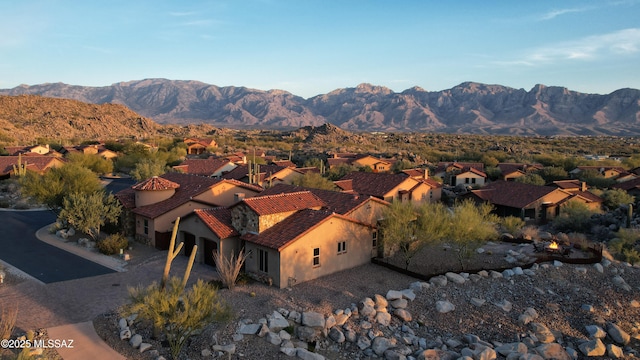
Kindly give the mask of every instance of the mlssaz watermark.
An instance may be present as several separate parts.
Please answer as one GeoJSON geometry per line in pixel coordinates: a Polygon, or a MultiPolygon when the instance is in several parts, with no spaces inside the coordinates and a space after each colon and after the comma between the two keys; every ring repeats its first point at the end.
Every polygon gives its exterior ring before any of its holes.
{"type": "Polygon", "coordinates": [[[48,349],[50,348],[54,349],[65,348],[74,348],[74,339],[40,339],[36,340],[20,339],[4,339],[0,341],[0,347],[6,349],[13,349],[36,348],[48,349]]]}

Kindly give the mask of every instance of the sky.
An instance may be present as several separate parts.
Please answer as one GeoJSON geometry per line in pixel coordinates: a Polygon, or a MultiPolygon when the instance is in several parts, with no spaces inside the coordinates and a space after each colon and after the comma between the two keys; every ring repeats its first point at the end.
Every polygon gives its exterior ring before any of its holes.
{"type": "Polygon", "coordinates": [[[384,86],[398,92],[417,86],[430,91],[445,90],[467,81],[501,85],[529,90],[535,85],[562,86],[578,92],[606,94],[621,88],[640,88],[640,0],[521,1],[505,0],[479,1],[383,0],[181,0],[121,0],[99,1],[63,0],[2,0],[0,4],[0,88],[60,82],[73,85],[106,86],[119,82],[155,78],[178,80],[195,80],[218,86],[242,86],[262,90],[281,89],[306,98],[362,83],[384,86]]]}

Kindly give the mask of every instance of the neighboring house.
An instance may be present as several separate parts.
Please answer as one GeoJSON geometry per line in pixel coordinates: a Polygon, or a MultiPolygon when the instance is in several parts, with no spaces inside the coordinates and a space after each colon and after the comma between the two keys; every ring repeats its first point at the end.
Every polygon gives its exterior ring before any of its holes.
{"type": "Polygon", "coordinates": [[[269,163],[269,164],[278,166],[295,168],[297,166],[290,160],[274,160],[269,163]]]}
{"type": "Polygon", "coordinates": [[[250,165],[240,165],[228,173],[222,175],[222,178],[229,179],[233,179],[251,184],[255,184],[266,187],[269,187],[279,183],[292,184],[294,180],[302,176],[311,169],[300,170],[293,168],[275,165],[250,165]],[[250,171],[251,168],[258,170],[250,171]]]}
{"type": "Polygon", "coordinates": [[[327,158],[327,163],[330,169],[342,164],[350,165],[358,168],[365,167],[370,167],[375,174],[379,172],[384,173],[389,172],[395,160],[391,159],[384,159],[365,154],[357,154],[346,153],[342,154],[333,154],[333,157],[327,158]]]}
{"type": "Polygon", "coordinates": [[[439,177],[446,184],[454,186],[458,184],[479,185],[483,185],[486,181],[487,176],[484,172],[484,163],[453,162],[439,162],[434,172],[434,177],[439,177]]]}
{"type": "Polygon", "coordinates": [[[33,171],[42,174],[51,168],[61,167],[65,164],[64,160],[58,157],[33,155],[34,156],[25,156],[19,155],[17,156],[0,156],[0,178],[5,179],[15,175],[14,172],[14,167],[26,168],[26,170],[33,171]]]}
{"type": "Polygon", "coordinates": [[[629,194],[637,198],[640,198],[640,178],[635,179],[619,183],[617,183],[611,186],[611,189],[620,189],[625,191],[629,194]]]}
{"type": "Polygon", "coordinates": [[[537,171],[543,168],[540,164],[511,163],[510,163],[500,163],[496,165],[500,171],[502,180],[507,181],[513,181],[518,178],[524,176],[528,173],[537,171]]]}
{"type": "Polygon", "coordinates": [[[116,195],[126,210],[125,224],[130,223],[137,240],[160,249],[167,249],[170,232],[177,217],[185,216],[197,209],[208,208],[232,205],[246,197],[250,197],[260,192],[262,188],[233,180],[220,179],[177,173],[168,173],[158,177],[154,177],[141,182],[128,189],[120,191],[116,195]]]}
{"type": "Polygon", "coordinates": [[[450,185],[454,186],[458,185],[473,186],[482,186],[486,183],[487,175],[483,172],[474,168],[465,168],[459,173],[452,173],[450,177],[450,185]]]}
{"type": "Polygon", "coordinates": [[[437,201],[434,192],[440,187],[436,188],[435,182],[427,182],[418,180],[403,174],[390,174],[359,172],[353,172],[334,182],[342,191],[356,193],[375,197],[388,202],[399,201],[419,204],[426,201],[437,201]]]}
{"type": "Polygon", "coordinates": [[[219,177],[231,171],[237,167],[235,163],[225,158],[216,158],[210,157],[206,159],[187,159],[180,164],[172,167],[173,169],[184,173],[212,177],[219,177]]]}
{"type": "Polygon", "coordinates": [[[592,170],[596,171],[605,178],[616,178],[623,174],[628,173],[624,168],[617,166],[579,166],[569,172],[570,175],[574,178],[578,178],[582,171],[588,170],[592,170]]]}
{"type": "Polygon", "coordinates": [[[48,155],[52,150],[48,144],[43,145],[23,146],[7,146],[3,149],[11,156],[16,156],[19,154],[27,154],[44,155],[48,155]]]}
{"type": "Polygon", "coordinates": [[[469,197],[479,202],[487,202],[491,204],[495,207],[494,211],[497,215],[502,217],[513,216],[519,217],[528,222],[541,223],[545,223],[559,215],[560,205],[573,195],[568,192],[553,186],[540,186],[517,182],[499,180],[488,184],[480,189],[470,191],[465,197],[469,197]]]}
{"type": "Polygon", "coordinates": [[[187,138],[183,141],[187,146],[187,154],[192,155],[198,155],[207,152],[209,148],[216,148],[217,144],[215,140],[206,138],[187,138]]]}
{"type": "Polygon", "coordinates": [[[106,159],[110,160],[116,158],[118,154],[108,149],[102,144],[92,144],[90,145],[68,146],[63,146],[60,153],[66,156],[71,153],[81,153],[89,155],[98,155],[106,159]]]}

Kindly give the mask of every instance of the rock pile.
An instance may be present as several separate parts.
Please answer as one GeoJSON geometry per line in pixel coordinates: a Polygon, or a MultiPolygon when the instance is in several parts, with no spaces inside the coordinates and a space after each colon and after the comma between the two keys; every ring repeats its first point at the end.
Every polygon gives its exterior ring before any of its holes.
{"type": "MultiPolygon", "coordinates": [[[[589,339],[577,341],[554,329],[552,324],[541,323],[536,308],[529,307],[516,316],[518,325],[527,328],[526,332],[514,334],[514,342],[499,342],[469,333],[462,336],[438,336],[433,339],[418,335],[426,330],[425,322],[411,313],[410,307],[416,296],[429,291],[434,292],[447,287],[463,287],[469,282],[515,281],[519,277],[523,278],[535,276],[539,270],[558,268],[562,263],[536,265],[524,270],[518,267],[501,272],[491,271],[481,271],[477,274],[451,273],[431,278],[429,282],[414,282],[406,289],[388,291],[385,295],[374,294],[344,309],[337,309],[330,314],[281,308],[256,321],[244,319],[237,324],[237,330],[233,337],[233,342],[243,341],[247,336],[263,338],[267,346],[277,346],[281,353],[302,359],[319,360],[326,358],[320,353],[335,354],[338,358],[351,359],[378,358],[391,360],[412,359],[472,359],[476,360],[495,359],[575,359],[593,356],[606,356],[610,358],[621,358],[638,355],[638,351],[629,344],[640,342],[640,322],[634,328],[624,329],[617,324],[609,322],[603,327],[598,324],[589,325],[583,330],[589,339]]],[[[473,297],[468,301],[476,307],[489,305],[504,313],[513,312],[513,305],[506,297],[502,299],[473,297]]],[[[236,347],[234,342],[226,346],[215,345],[202,349],[202,357],[231,355],[235,352],[236,347]]],[[[458,311],[455,305],[446,298],[432,304],[437,313],[444,314],[458,311]]],[[[632,291],[619,273],[612,278],[619,291],[632,291]]],[[[601,272],[612,263],[605,259],[602,264],[595,264],[592,271],[601,272]]],[[[640,306],[638,300],[631,300],[629,306],[640,306]]],[[[576,273],[583,273],[587,268],[575,267],[576,273]]],[[[582,309],[590,309],[593,305],[585,304],[582,309]]],[[[611,272],[616,273],[616,269],[612,267],[611,272]]]]}

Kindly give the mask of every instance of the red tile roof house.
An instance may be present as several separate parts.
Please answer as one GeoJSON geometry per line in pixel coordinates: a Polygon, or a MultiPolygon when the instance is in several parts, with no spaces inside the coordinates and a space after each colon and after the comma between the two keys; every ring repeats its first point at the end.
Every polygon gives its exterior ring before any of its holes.
{"type": "Polygon", "coordinates": [[[278,184],[255,197],[246,199],[226,209],[221,208],[197,210],[180,221],[178,239],[185,242],[185,248],[189,250],[197,243],[201,253],[195,255],[197,260],[213,265],[212,251],[221,251],[227,256],[244,248],[248,255],[245,265],[245,271],[266,282],[282,288],[368,263],[377,253],[377,234],[375,225],[388,203],[375,198],[324,190],[302,188],[290,185],[278,184]]]}
{"type": "Polygon", "coordinates": [[[196,175],[212,177],[219,177],[229,172],[237,167],[235,163],[227,159],[210,157],[206,159],[187,159],[178,165],[172,167],[173,169],[181,172],[196,175]]]}
{"type": "Polygon", "coordinates": [[[249,176],[249,165],[240,165],[228,173],[222,175],[222,178],[229,179],[233,179],[266,187],[269,187],[279,183],[291,184],[295,179],[303,176],[306,172],[313,171],[313,168],[306,168],[300,169],[275,165],[258,165],[258,174],[251,180],[249,176]]]}
{"type": "Polygon", "coordinates": [[[621,189],[625,191],[629,194],[638,198],[640,197],[640,178],[635,179],[619,183],[617,183],[611,186],[612,189],[621,189]]]}
{"type": "Polygon", "coordinates": [[[174,173],[168,173],[158,177],[150,178],[135,185],[131,188],[120,191],[116,195],[126,210],[124,224],[130,224],[125,227],[133,227],[136,240],[165,250],[168,246],[173,223],[177,217],[184,217],[196,209],[208,208],[232,205],[245,197],[250,197],[260,192],[263,188],[233,180],[217,179],[186,174],[174,173]]]}
{"type": "Polygon", "coordinates": [[[439,162],[434,172],[434,177],[440,177],[443,181],[443,183],[453,186],[460,184],[473,185],[481,186],[485,184],[487,176],[484,172],[484,163],[451,162],[439,162]]]}
{"type": "Polygon", "coordinates": [[[18,166],[19,161],[22,167],[26,167],[26,170],[35,171],[41,174],[51,168],[64,166],[65,160],[57,157],[49,156],[41,156],[37,155],[29,156],[18,156],[0,156],[0,178],[8,178],[14,175],[14,166],[18,166]]]}
{"type": "Polygon", "coordinates": [[[496,214],[501,217],[512,216],[520,217],[529,223],[544,223],[551,220],[559,214],[560,206],[569,200],[587,202],[584,197],[574,195],[569,192],[553,186],[541,186],[509,181],[498,180],[489,184],[480,189],[473,190],[462,197],[467,197],[479,202],[487,202],[494,205],[496,214]]]}
{"type": "Polygon", "coordinates": [[[543,166],[539,164],[512,163],[497,163],[497,168],[501,171],[502,180],[509,181],[514,181],[517,177],[525,176],[528,172],[537,171],[543,168],[543,166]]]}
{"type": "Polygon", "coordinates": [[[433,194],[441,194],[441,188],[440,184],[434,181],[422,181],[411,177],[405,174],[391,174],[379,173],[353,172],[334,182],[343,192],[353,192],[358,194],[372,196],[390,202],[397,200],[405,202],[410,201],[415,204],[419,204],[426,201],[439,201],[439,197],[433,194]]]}
{"type": "Polygon", "coordinates": [[[183,141],[187,146],[187,154],[194,155],[198,155],[206,152],[208,148],[213,148],[217,147],[216,141],[212,139],[202,138],[187,138],[183,141]]]}

